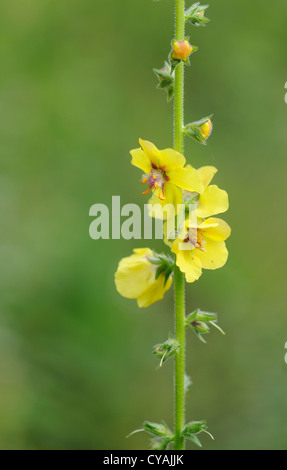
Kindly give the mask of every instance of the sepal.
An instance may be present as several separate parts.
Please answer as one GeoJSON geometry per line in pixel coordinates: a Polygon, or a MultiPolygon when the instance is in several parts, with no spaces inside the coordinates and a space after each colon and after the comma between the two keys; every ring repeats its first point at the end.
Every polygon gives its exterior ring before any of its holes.
{"type": "Polygon", "coordinates": [[[143,430],[158,437],[173,437],[173,435],[167,425],[163,420],[161,424],[147,421],[145,421],[143,425],[143,430]]]}
{"type": "Polygon", "coordinates": [[[190,327],[202,342],[206,343],[205,338],[204,340],[203,335],[210,333],[210,325],[214,326],[217,329],[224,335],[225,335],[224,331],[218,326],[217,321],[217,315],[214,313],[205,312],[197,309],[186,317],[185,321],[185,325],[190,327]]]}
{"type": "Polygon", "coordinates": [[[161,424],[147,421],[143,422],[143,427],[134,431],[126,437],[129,437],[136,433],[144,431],[154,436],[151,440],[151,450],[168,450],[169,446],[174,440],[174,436],[170,429],[163,420],[161,424]]]}
{"type": "Polygon", "coordinates": [[[185,426],[182,432],[183,437],[190,440],[195,444],[200,447],[202,447],[201,443],[198,438],[197,435],[203,432],[207,433],[212,439],[214,439],[212,435],[207,431],[206,421],[195,421],[190,423],[185,426]]]}
{"type": "Polygon", "coordinates": [[[159,367],[163,367],[161,366],[170,358],[175,355],[176,351],[181,347],[177,340],[174,339],[170,333],[168,340],[163,343],[154,346],[153,354],[160,358],[160,363],[159,367]]]}
{"type": "Polygon", "coordinates": [[[198,2],[194,4],[185,12],[185,21],[190,23],[196,26],[201,26],[205,27],[210,20],[209,19],[205,17],[205,12],[209,5],[200,5],[200,2],[198,2]]]}
{"type": "Polygon", "coordinates": [[[189,59],[190,55],[197,51],[198,47],[189,43],[189,37],[187,37],[187,38],[181,41],[172,40],[172,49],[169,56],[169,60],[173,71],[180,62],[184,62],[186,65],[190,65],[190,61],[189,59]]]}
{"type": "Polygon", "coordinates": [[[199,120],[185,125],[183,130],[184,134],[192,138],[201,144],[206,145],[206,142],[208,138],[211,134],[212,133],[213,125],[210,118],[213,116],[211,115],[199,120]]]}
{"type": "Polygon", "coordinates": [[[212,125],[211,119],[212,115],[202,119],[185,125],[184,130],[184,134],[192,138],[198,142],[204,145],[206,145],[206,141],[210,136],[212,132],[213,128],[213,123],[212,125]]]}
{"type": "Polygon", "coordinates": [[[161,89],[165,89],[166,93],[167,91],[167,96],[168,102],[173,98],[174,94],[174,70],[169,62],[166,61],[164,67],[161,69],[155,69],[153,70],[159,81],[157,88],[161,89]]]}
{"type": "Polygon", "coordinates": [[[174,437],[171,431],[167,425],[163,420],[161,424],[145,421],[143,425],[143,430],[156,437],[151,439],[151,450],[167,450],[174,439],[174,437]]]}
{"type": "Polygon", "coordinates": [[[163,274],[165,279],[164,286],[172,275],[174,270],[175,264],[174,258],[173,257],[169,255],[161,254],[154,253],[154,257],[152,258],[148,258],[149,262],[159,267],[157,268],[156,272],[155,277],[156,281],[162,273],[163,274]]]}

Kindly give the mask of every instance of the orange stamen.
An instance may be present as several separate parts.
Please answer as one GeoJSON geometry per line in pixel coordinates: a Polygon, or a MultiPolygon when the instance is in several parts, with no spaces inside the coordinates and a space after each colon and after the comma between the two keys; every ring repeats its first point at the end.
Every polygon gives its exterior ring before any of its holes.
{"type": "Polygon", "coordinates": [[[166,200],[165,195],[164,197],[163,193],[160,193],[158,197],[159,197],[159,199],[163,201],[166,200]]]}
{"type": "Polygon", "coordinates": [[[143,185],[147,183],[148,179],[146,178],[145,177],[142,181],[142,183],[143,185]]]}
{"type": "Polygon", "coordinates": [[[158,182],[156,182],[155,181],[154,186],[156,189],[160,189],[159,184],[158,186],[158,182]]]}
{"type": "Polygon", "coordinates": [[[158,178],[154,175],[153,174],[153,179],[156,180],[158,178]]]}
{"type": "Polygon", "coordinates": [[[148,194],[151,190],[153,188],[149,188],[148,190],[142,193],[142,195],[145,195],[148,194]]]}

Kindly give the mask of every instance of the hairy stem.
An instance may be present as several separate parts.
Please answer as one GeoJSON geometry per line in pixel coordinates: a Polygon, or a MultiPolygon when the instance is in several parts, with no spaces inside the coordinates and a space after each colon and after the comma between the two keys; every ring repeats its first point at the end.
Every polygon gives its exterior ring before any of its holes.
{"type": "MultiPolygon", "coordinates": [[[[185,400],[184,385],[185,363],[185,281],[184,274],[176,267],[174,272],[175,282],[175,322],[176,338],[181,347],[177,352],[175,362],[175,442],[174,446],[175,450],[184,450],[184,439],[181,435],[185,422],[185,400]]],[[[183,154],[184,148],[184,136],[183,132],[184,120],[184,65],[182,61],[176,68],[175,73],[174,121],[174,149],[183,154]]],[[[175,40],[180,41],[185,39],[185,0],[175,0],[175,40]]]]}
{"type": "Polygon", "coordinates": [[[175,442],[174,446],[175,450],[184,450],[184,439],[181,435],[185,422],[185,398],[184,385],[185,363],[185,287],[185,283],[184,274],[176,267],[174,275],[175,277],[175,312],[176,334],[176,338],[181,347],[176,353],[175,364],[175,442]]]}

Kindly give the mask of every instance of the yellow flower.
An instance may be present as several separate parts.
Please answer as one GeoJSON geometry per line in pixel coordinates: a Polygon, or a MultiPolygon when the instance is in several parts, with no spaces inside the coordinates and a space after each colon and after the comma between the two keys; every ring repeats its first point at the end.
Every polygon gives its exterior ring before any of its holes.
{"type": "Polygon", "coordinates": [[[139,139],[142,148],[131,150],[132,159],[131,163],[143,171],[142,183],[148,185],[148,189],[143,193],[144,195],[154,190],[154,194],[151,203],[159,202],[163,205],[170,204],[176,205],[182,203],[182,192],[177,188],[181,188],[189,191],[202,192],[203,186],[200,177],[195,169],[190,166],[185,167],[186,160],[184,156],[173,149],[168,148],[160,151],[155,145],[148,141],[139,139]]]}
{"type": "Polygon", "coordinates": [[[156,218],[161,219],[165,216],[168,218],[170,212],[163,213],[164,206],[168,203],[174,205],[175,209],[175,214],[177,214],[177,204],[187,203],[188,201],[196,207],[198,217],[205,218],[228,211],[229,206],[228,195],[225,191],[221,189],[216,185],[209,185],[218,170],[212,166],[204,166],[195,171],[189,164],[185,167],[187,170],[191,169],[196,172],[201,182],[201,192],[183,190],[183,202],[180,194],[179,198],[171,196],[178,196],[174,193],[164,201],[158,201],[156,194],[148,201],[151,206],[149,214],[156,218]],[[158,204],[160,202],[161,208],[158,204]]]}
{"type": "Polygon", "coordinates": [[[165,277],[163,273],[156,277],[158,266],[152,263],[149,259],[154,260],[154,254],[151,249],[146,248],[144,249],[135,249],[134,254],[121,260],[116,273],[115,274],[115,282],[117,290],[123,297],[131,299],[137,299],[138,307],[147,307],[157,301],[162,299],[166,291],[171,287],[172,281],[172,276],[169,277],[165,284],[165,277]]]}
{"type": "Polygon", "coordinates": [[[217,171],[216,167],[210,166],[206,166],[197,170],[198,176],[202,179],[203,189],[202,193],[184,191],[184,195],[183,199],[186,204],[192,204],[191,208],[194,210],[186,220],[183,228],[177,238],[170,243],[168,240],[169,236],[166,233],[166,241],[171,247],[172,252],[176,254],[176,263],[180,270],[185,273],[187,282],[193,282],[199,278],[202,273],[202,269],[217,269],[221,267],[226,263],[228,256],[228,252],[225,245],[225,240],[230,236],[231,230],[228,224],[221,219],[212,217],[216,214],[222,213],[228,210],[229,205],[227,193],[219,188],[215,185],[209,185],[217,171]]]}
{"type": "Polygon", "coordinates": [[[217,218],[211,218],[204,220],[198,218],[196,223],[191,223],[188,218],[180,235],[173,241],[171,249],[176,255],[176,264],[185,275],[187,282],[194,282],[202,275],[202,269],[209,269],[214,270],[224,266],[228,257],[228,252],[224,241],[230,236],[231,230],[228,224],[222,220],[217,218]]]}
{"type": "Polygon", "coordinates": [[[221,189],[216,185],[209,185],[218,170],[212,166],[205,166],[198,169],[197,173],[202,182],[203,190],[200,194],[195,192],[184,191],[183,201],[187,201],[190,200],[195,199],[197,207],[197,216],[204,219],[211,216],[218,214],[223,213],[227,211],[229,207],[228,195],[225,191],[221,189]]]}

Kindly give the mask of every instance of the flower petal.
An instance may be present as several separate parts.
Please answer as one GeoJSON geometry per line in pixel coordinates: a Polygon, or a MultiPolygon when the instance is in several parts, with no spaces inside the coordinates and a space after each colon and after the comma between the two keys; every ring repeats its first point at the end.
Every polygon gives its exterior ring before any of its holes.
{"type": "Polygon", "coordinates": [[[165,200],[162,200],[158,197],[162,190],[156,190],[153,195],[149,201],[149,208],[148,206],[149,215],[158,219],[164,220],[177,214],[177,205],[182,203],[182,194],[180,190],[175,186],[167,181],[164,186],[164,194],[165,200]]]}
{"type": "Polygon", "coordinates": [[[227,211],[229,206],[228,195],[225,191],[219,188],[215,184],[207,187],[205,191],[200,195],[198,208],[197,209],[197,213],[198,217],[205,218],[209,217],[216,214],[222,213],[227,211]]]}
{"type": "Polygon", "coordinates": [[[160,152],[154,144],[150,142],[145,140],[139,139],[139,142],[146,156],[147,156],[151,163],[158,167],[160,166],[160,152]]]}
{"type": "Polygon", "coordinates": [[[187,283],[192,283],[199,279],[202,273],[202,268],[200,259],[195,255],[194,250],[189,250],[185,251],[185,250],[182,251],[180,250],[176,258],[176,264],[185,275],[187,283]]]}
{"type": "Polygon", "coordinates": [[[202,264],[202,268],[214,270],[220,268],[224,266],[228,258],[228,251],[224,242],[217,242],[210,239],[206,239],[206,243],[204,247],[206,251],[203,251],[197,248],[195,249],[196,253],[196,256],[200,259],[202,264]]]}
{"type": "MultiPolygon", "coordinates": [[[[177,239],[172,243],[172,247],[171,251],[176,254],[176,265],[180,268],[181,272],[185,273],[186,281],[190,283],[194,282],[194,281],[198,280],[202,273],[202,268],[200,259],[196,255],[195,250],[193,249],[184,250],[180,249],[180,245],[181,241],[177,239]]],[[[185,244],[190,247],[191,247],[191,244],[185,244]]]]}
{"type": "Polygon", "coordinates": [[[204,238],[218,242],[226,241],[225,240],[229,237],[231,233],[231,229],[229,225],[223,220],[218,218],[209,218],[200,225],[199,227],[204,230],[204,238]]]}
{"type": "Polygon", "coordinates": [[[203,184],[198,175],[197,171],[189,165],[184,168],[180,168],[176,170],[171,170],[166,173],[169,178],[170,182],[178,186],[183,189],[200,193],[203,191],[203,184]]]}
{"type": "Polygon", "coordinates": [[[216,167],[210,166],[206,166],[199,168],[197,171],[199,176],[202,181],[204,186],[204,191],[210,183],[214,176],[217,172],[218,171],[216,167]]]}
{"type": "Polygon", "coordinates": [[[186,160],[184,156],[178,152],[173,149],[167,148],[168,149],[161,150],[160,153],[160,167],[165,169],[165,171],[167,171],[179,168],[183,168],[186,162],[186,160]]]}
{"type": "Polygon", "coordinates": [[[140,295],[137,300],[138,305],[140,308],[147,307],[163,298],[166,291],[171,287],[172,283],[172,277],[170,277],[165,285],[164,284],[164,277],[162,274],[156,281],[151,284],[150,285],[147,290],[140,295]]]}
{"type": "Polygon", "coordinates": [[[154,281],[154,276],[155,274],[151,268],[152,266],[146,257],[153,257],[153,252],[149,249],[141,249],[143,250],[136,251],[135,254],[121,260],[116,273],[115,274],[115,282],[117,290],[124,298],[134,299],[141,295],[143,291],[149,287],[150,283],[154,281]]]}
{"type": "Polygon", "coordinates": [[[139,168],[145,173],[149,173],[151,170],[151,163],[149,159],[142,149],[135,149],[130,151],[130,153],[132,157],[131,164],[139,168]]]}

